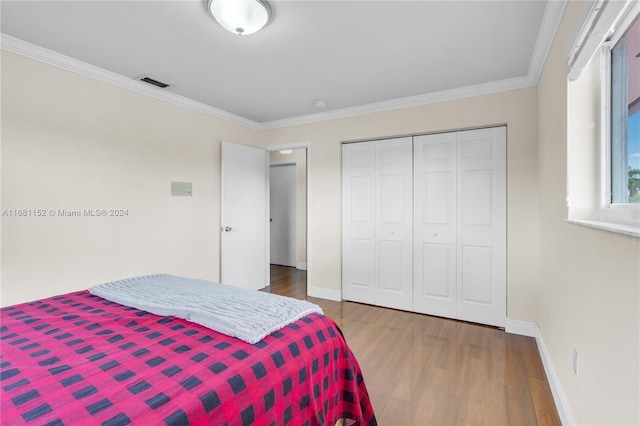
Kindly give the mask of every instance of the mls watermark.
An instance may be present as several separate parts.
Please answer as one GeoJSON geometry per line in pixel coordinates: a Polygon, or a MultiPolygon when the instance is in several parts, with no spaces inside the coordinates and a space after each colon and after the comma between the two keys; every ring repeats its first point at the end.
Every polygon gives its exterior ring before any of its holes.
{"type": "Polygon", "coordinates": [[[125,217],[129,216],[129,210],[127,209],[100,208],[96,209],[89,208],[83,209],[56,209],[50,208],[48,209],[3,209],[1,216],[4,217],[125,217]]]}

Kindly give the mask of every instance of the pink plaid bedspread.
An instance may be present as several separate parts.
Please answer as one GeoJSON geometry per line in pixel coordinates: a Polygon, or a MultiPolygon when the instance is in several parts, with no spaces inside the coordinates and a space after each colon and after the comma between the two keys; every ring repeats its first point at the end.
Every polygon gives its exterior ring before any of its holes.
{"type": "Polygon", "coordinates": [[[376,425],[376,420],[359,366],[336,324],[329,318],[316,314],[308,316],[270,335],[253,345],[178,318],[158,316],[106,300],[82,291],[0,309],[0,340],[0,421],[3,425],[29,423],[41,425],[125,425],[129,424],[204,425],[332,425],[340,418],[350,419],[361,425],[376,425]]]}

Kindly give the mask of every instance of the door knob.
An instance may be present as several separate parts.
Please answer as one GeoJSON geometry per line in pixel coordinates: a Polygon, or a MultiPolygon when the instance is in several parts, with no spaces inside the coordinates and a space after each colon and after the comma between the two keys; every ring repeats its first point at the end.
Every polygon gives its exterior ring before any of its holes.
{"type": "Polygon", "coordinates": [[[224,232],[229,232],[233,229],[232,228],[227,226],[225,227],[221,227],[221,231],[224,232]]]}

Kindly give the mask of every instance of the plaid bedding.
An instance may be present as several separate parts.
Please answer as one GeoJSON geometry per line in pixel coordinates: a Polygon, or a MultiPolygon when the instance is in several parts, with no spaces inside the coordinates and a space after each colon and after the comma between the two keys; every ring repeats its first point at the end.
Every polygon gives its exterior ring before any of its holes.
{"type": "Polygon", "coordinates": [[[178,318],[158,316],[96,297],[86,290],[0,309],[0,420],[1,424],[76,425],[122,425],[131,424],[154,425],[333,425],[341,418],[354,420],[358,425],[375,425],[376,421],[358,364],[334,322],[318,313],[304,317],[253,345],[178,318]]]}

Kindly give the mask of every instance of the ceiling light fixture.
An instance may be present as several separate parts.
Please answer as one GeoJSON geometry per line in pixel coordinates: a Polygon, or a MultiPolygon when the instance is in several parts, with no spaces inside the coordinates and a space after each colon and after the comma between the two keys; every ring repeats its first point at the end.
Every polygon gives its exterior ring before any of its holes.
{"type": "Polygon", "coordinates": [[[257,32],[267,24],[271,15],[271,10],[267,1],[261,0],[210,0],[208,6],[209,11],[212,16],[222,27],[231,32],[240,35],[247,35],[257,32]]]}
{"type": "Polygon", "coordinates": [[[279,153],[287,155],[292,154],[293,150],[291,149],[282,149],[284,150],[279,150],[279,153]]]}

